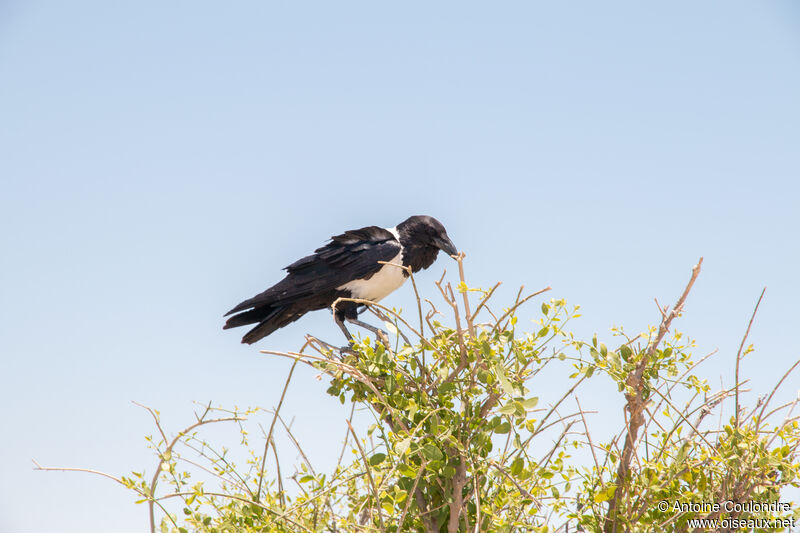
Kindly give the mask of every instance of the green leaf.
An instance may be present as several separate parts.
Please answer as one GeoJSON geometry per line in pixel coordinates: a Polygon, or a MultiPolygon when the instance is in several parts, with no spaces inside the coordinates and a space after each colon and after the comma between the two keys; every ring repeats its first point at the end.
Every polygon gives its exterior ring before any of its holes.
{"type": "Polygon", "coordinates": [[[510,471],[512,475],[517,476],[521,473],[524,467],[524,459],[518,456],[512,463],[510,467],[510,471]]]}
{"type": "Polygon", "coordinates": [[[509,433],[510,429],[510,425],[508,422],[504,422],[495,427],[494,432],[500,434],[504,434],[509,433]]]}
{"type": "Polygon", "coordinates": [[[492,354],[492,350],[490,344],[486,340],[482,340],[480,343],[480,347],[482,354],[486,357],[490,357],[492,354]]]}
{"type": "Polygon", "coordinates": [[[415,414],[416,414],[418,410],[418,406],[415,401],[412,399],[408,402],[407,406],[408,412],[408,418],[413,421],[415,414]]]}
{"type": "Polygon", "coordinates": [[[375,453],[369,460],[369,464],[372,466],[376,466],[383,462],[387,456],[383,453],[375,453]]]}
{"type": "Polygon", "coordinates": [[[532,397],[522,402],[522,405],[525,410],[531,410],[535,408],[538,403],[539,399],[538,397],[532,397]]]}
{"type": "Polygon", "coordinates": [[[422,453],[425,458],[431,461],[439,461],[444,457],[442,453],[436,445],[430,444],[426,444],[422,449],[422,453]]]}
{"type": "Polygon", "coordinates": [[[629,361],[632,354],[632,351],[630,347],[626,345],[624,345],[619,347],[619,352],[622,358],[625,362],[629,361]]]}
{"type": "Polygon", "coordinates": [[[516,411],[516,407],[513,402],[510,402],[506,404],[499,408],[497,412],[501,414],[506,414],[506,415],[515,413],[516,411]]]}
{"type": "Polygon", "coordinates": [[[611,484],[603,490],[594,495],[594,501],[597,503],[601,503],[610,500],[614,495],[617,487],[615,484],[611,484]]]}
{"type": "Polygon", "coordinates": [[[501,387],[506,394],[510,395],[514,395],[515,391],[513,386],[507,377],[504,368],[500,365],[495,366],[495,372],[497,376],[500,383],[501,387]]]}
{"type": "Polygon", "coordinates": [[[453,381],[447,382],[441,384],[438,388],[438,392],[440,396],[445,396],[456,389],[456,384],[453,381]]]}

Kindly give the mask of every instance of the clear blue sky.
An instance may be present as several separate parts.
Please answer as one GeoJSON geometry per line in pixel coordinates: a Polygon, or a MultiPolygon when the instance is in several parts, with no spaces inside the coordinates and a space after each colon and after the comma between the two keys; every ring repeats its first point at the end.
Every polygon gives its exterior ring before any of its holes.
{"type": "MultiPolygon", "coordinates": [[[[338,340],[338,332],[327,314],[319,312],[252,347],[239,345],[240,332],[221,331],[223,312],[282,277],[280,269],[342,230],[372,224],[391,226],[412,214],[434,214],[468,256],[467,269],[474,286],[504,280],[508,299],[515,286],[544,287],[585,309],[577,331],[606,337],[615,323],[637,332],[659,318],[653,301],[674,302],[699,255],[705,256],[705,267],[678,328],[699,339],[698,355],[719,347],[719,359],[706,368],[713,385],[731,384],[734,353],[762,285],[769,288],[751,338],[758,350],[744,361],[743,371],[761,391],[797,359],[800,194],[800,7],[793,1],[435,3],[195,1],[0,2],[0,396],[0,532],[142,532],[147,510],[109,481],[83,475],[33,472],[31,457],[49,465],[88,466],[119,474],[153,465],[142,436],[153,431],[148,418],[131,400],[160,408],[171,430],[191,419],[192,401],[271,407],[277,400],[289,363],[258,354],[258,348],[297,349],[305,331],[338,340]]],[[[309,370],[300,372],[284,407],[313,458],[325,465],[337,453],[346,414],[309,370]]],[[[595,398],[599,421],[620,425],[619,404],[595,398]]],[[[442,258],[419,281],[434,296],[432,282],[450,262],[442,258]]],[[[411,288],[405,286],[385,303],[409,307],[411,288]]],[[[793,379],[785,395],[794,397],[799,379],[793,379]]]]}

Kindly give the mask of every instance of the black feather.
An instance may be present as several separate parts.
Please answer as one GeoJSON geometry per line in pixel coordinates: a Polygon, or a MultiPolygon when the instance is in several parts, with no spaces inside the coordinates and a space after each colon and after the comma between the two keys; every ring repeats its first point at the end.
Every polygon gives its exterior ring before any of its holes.
{"type": "Polygon", "coordinates": [[[400,244],[390,231],[374,226],[370,226],[332,237],[331,243],[316,250],[314,254],[303,258],[286,267],[287,276],[274,286],[234,307],[225,316],[234,315],[226,322],[224,329],[256,323],[259,324],[245,335],[242,341],[250,344],[291,323],[310,311],[330,307],[337,298],[350,296],[337,288],[355,279],[368,279],[383,266],[378,262],[392,260],[401,250],[400,244]]]}
{"type": "MultiPolygon", "coordinates": [[[[374,226],[347,231],[331,238],[329,243],[319,248],[311,255],[304,257],[285,267],[287,273],[284,279],[261,293],[238,304],[224,316],[232,315],[224,325],[224,329],[256,324],[243,338],[241,342],[251,344],[298,319],[308,312],[331,307],[338,297],[352,297],[350,290],[341,288],[354,280],[369,280],[384,267],[380,262],[390,262],[402,252],[403,265],[416,272],[431,265],[441,249],[455,255],[456,250],[439,221],[429,216],[412,216],[396,227],[397,237],[392,231],[374,226]]],[[[337,320],[357,318],[358,305],[353,302],[341,302],[335,309],[337,320]]],[[[396,281],[381,275],[381,281],[370,287],[379,288],[378,292],[365,292],[375,298],[396,286],[396,281]]],[[[358,291],[364,290],[364,284],[358,284],[358,291]]]]}

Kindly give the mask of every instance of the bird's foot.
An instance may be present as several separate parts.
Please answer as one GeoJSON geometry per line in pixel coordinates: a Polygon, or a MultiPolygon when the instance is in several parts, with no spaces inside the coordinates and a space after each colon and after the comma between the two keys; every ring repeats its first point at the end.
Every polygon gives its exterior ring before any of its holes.
{"type": "Polygon", "coordinates": [[[348,344],[348,345],[338,348],[339,351],[341,355],[357,355],[356,351],[353,349],[352,344],[348,344]]]}

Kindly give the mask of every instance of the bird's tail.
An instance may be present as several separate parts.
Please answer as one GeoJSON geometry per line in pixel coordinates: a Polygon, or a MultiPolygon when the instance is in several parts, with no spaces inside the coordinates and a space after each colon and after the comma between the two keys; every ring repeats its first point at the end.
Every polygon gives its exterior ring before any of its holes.
{"type": "Polygon", "coordinates": [[[267,304],[258,306],[252,309],[235,315],[228,319],[223,328],[227,329],[252,324],[259,324],[242,337],[242,343],[252,344],[294,321],[302,317],[306,311],[301,311],[294,305],[267,304]]]}

